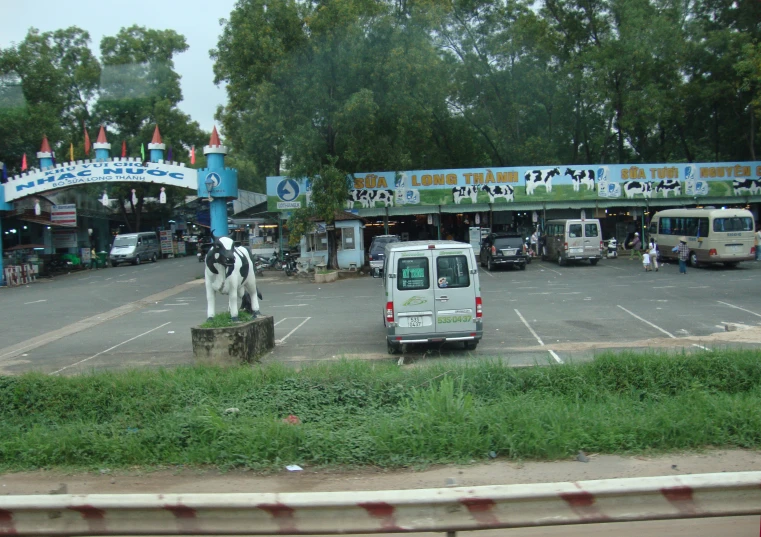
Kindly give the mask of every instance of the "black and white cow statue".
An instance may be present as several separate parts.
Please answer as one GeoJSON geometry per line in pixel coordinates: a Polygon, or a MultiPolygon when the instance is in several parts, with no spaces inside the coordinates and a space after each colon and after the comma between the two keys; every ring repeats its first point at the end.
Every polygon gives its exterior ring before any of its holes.
{"type": "Polygon", "coordinates": [[[254,318],[259,314],[259,296],[257,292],[254,266],[248,251],[242,247],[236,247],[231,239],[227,237],[217,238],[213,236],[213,243],[205,258],[205,280],[207,304],[207,316],[210,320],[215,314],[215,292],[229,296],[229,310],[233,321],[237,322],[240,309],[244,302],[244,298],[251,303],[251,312],[254,318]]]}
{"type": "Polygon", "coordinates": [[[370,191],[370,207],[375,207],[375,202],[381,202],[386,207],[393,206],[394,196],[394,192],[391,190],[385,190],[382,189],[378,190],[370,191]]]}
{"type": "Polygon", "coordinates": [[[487,193],[489,197],[490,203],[494,203],[496,198],[503,198],[507,202],[514,201],[514,187],[505,184],[503,185],[482,185],[481,190],[487,193]]]}
{"type": "Polygon", "coordinates": [[[458,186],[452,188],[453,199],[455,204],[460,204],[464,198],[470,199],[473,204],[477,203],[477,197],[480,186],[478,185],[469,185],[467,186],[458,186]]]}
{"type": "Polygon", "coordinates": [[[571,176],[573,188],[574,192],[579,192],[582,185],[586,185],[588,190],[595,190],[595,172],[591,169],[574,170],[570,168],[567,168],[565,174],[571,176]]]}
{"type": "Polygon", "coordinates": [[[544,186],[548,193],[552,192],[552,177],[561,175],[558,168],[553,168],[551,169],[542,169],[527,171],[524,176],[525,180],[526,195],[533,195],[535,189],[539,186],[544,186]]]}
{"type": "Polygon", "coordinates": [[[651,198],[652,194],[652,183],[647,181],[630,180],[623,183],[623,187],[626,198],[632,198],[636,195],[639,194],[646,198],[651,198]]]}
{"type": "Polygon", "coordinates": [[[733,189],[734,195],[738,195],[744,193],[754,195],[758,195],[761,191],[761,179],[749,179],[739,180],[735,179],[733,182],[733,189]]]}
{"type": "Polygon", "coordinates": [[[660,193],[663,197],[667,197],[670,192],[674,192],[674,195],[678,197],[681,193],[681,182],[677,180],[671,179],[665,179],[660,181],[655,185],[655,189],[656,195],[660,193]]]}

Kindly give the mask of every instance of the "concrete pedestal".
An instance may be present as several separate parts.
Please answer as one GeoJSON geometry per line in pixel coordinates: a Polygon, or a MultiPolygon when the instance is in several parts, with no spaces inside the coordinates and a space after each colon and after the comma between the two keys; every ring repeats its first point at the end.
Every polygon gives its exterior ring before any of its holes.
{"type": "Polygon", "coordinates": [[[191,331],[193,352],[196,360],[201,363],[217,365],[236,365],[257,362],[263,354],[273,349],[275,345],[274,332],[274,320],[272,316],[260,316],[251,321],[224,328],[208,328],[192,327],[191,331]]]}

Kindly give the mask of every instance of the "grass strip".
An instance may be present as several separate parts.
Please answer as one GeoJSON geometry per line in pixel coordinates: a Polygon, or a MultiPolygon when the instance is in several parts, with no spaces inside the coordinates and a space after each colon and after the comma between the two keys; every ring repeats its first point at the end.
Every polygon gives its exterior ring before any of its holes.
{"type": "Polygon", "coordinates": [[[169,370],[133,370],[66,377],[37,374],[0,378],[0,469],[11,470],[59,467],[78,468],[177,465],[207,465],[261,469],[282,468],[284,464],[400,467],[487,459],[489,452],[512,459],[559,459],[584,451],[617,454],[722,447],[758,448],[761,444],[761,354],[751,350],[717,350],[698,354],[604,354],[590,362],[530,368],[511,368],[499,360],[406,369],[390,364],[351,360],[297,371],[276,365],[252,368],[185,367],[169,370]],[[301,423],[286,423],[284,417],[297,415],[301,423]]]}

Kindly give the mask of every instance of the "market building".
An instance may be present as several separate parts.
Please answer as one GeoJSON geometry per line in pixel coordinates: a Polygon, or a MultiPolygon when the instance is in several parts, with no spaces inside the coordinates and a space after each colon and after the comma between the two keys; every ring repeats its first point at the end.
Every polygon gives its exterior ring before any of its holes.
{"type": "MultiPolygon", "coordinates": [[[[363,243],[368,244],[377,234],[398,234],[405,240],[450,238],[478,245],[482,236],[491,231],[515,231],[529,237],[536,228],[541,231],[546,220],[557,218],[600,218],[604,239],[614,238],[622,245],[636,230],[644,235],[651,214],[665,208],[710,206],[749,208],[758,220],[761,197],[761,161],[751,162],[700,163],[670,163],[627,165],[565,165],[522,167],[482,168],[360,173],[355,174],[345,209],[365,219],[363,243]]],[[[309,204],[311,192],[310,180],[278,176],[267,178],[268,211],[279,213],[284,222],[292,210],[309,204]]]]}

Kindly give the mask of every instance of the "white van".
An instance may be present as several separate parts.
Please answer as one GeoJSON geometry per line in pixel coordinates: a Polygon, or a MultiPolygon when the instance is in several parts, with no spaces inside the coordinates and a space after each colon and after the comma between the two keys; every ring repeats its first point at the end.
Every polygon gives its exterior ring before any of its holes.
{"type": "Polygon", "coordinates": [[[603,243],[600,223],[598,219],[557,219],[555,220],[548,220],[545,224],[543,239],[542,260],[556,260],[559,265],[565,265],[568,261],[589,260],[591,265],[596,265],[602,257],[604,247],[603,243]]]}
{"type": "Polygon", "coordinates": [[[397,242],[386,244],[383,271],[374,271],[374,277],[382,277],[386,296],[383,318],[387,331],[388,353],[393,354],[399,352],[403,345],[417,343],[463,342],[466,349],[474,350],[483,336],[482,303],[478,270],[472,246],[466,243],[442,240],[431,241],[397,242]]]}
{"type": "Polygon", "coordinates": [[[110,263],[115,267],[120,263],[126,263],[139,264],[145,261],[151,261],[156,262],[160,254],[160,246],[158,238],[155,232],[140,232],[142,233],[120,234],[115,237],[109,256],[110,263]]]}

